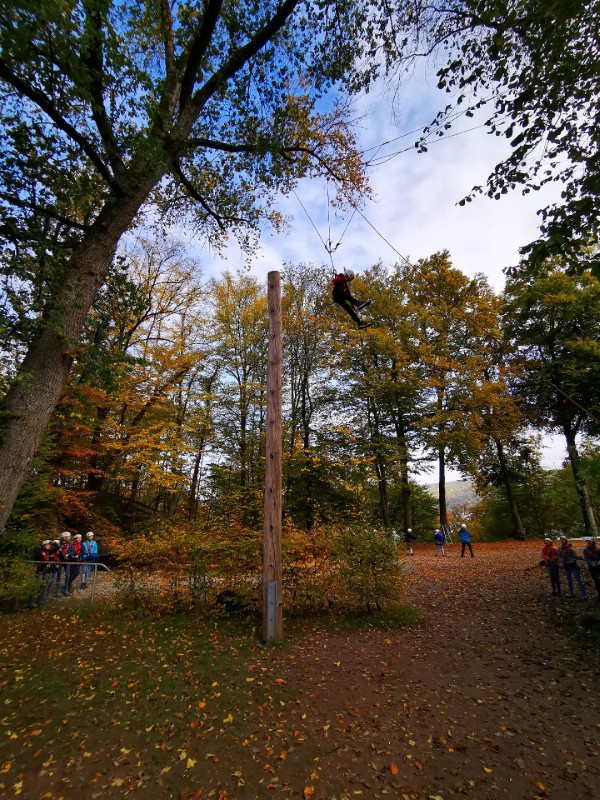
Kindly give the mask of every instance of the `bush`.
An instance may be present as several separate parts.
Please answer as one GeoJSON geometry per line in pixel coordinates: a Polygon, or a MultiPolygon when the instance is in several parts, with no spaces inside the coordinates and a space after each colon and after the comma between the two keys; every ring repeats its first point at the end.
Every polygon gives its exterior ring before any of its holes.
{"type": "Polygon", "coordinates": [[[384,533],[376,531],[365,531],[358,528],[351,528],[339,532],[335,542],[335,556],[339,589],[344,601],[344,605],[353,610],[370,613],[374,610],[380,611],[388,605],[398,600],[400,585],[400,565],[398,561],[397,546],[391,537],[384,533]]]}
{"type": "Polygon", "coordinates": [[[30,597],[39,593],[40,587],[34,576],[35,569],[33,564],[24,561],[18,558],[4,557],[0,559],[0,609],[4,611],[13,611],[30,597]]]}
{"type": "MultiPolygon", "coordinates": [[[[127,570],[119,583],[119,608],[140,616],[188,612],[202,608],[229,614],[261,613],[262,607],[262,532],[233,526],[221,529],[194,531],[187,528],[166,530],[160,534],[153,533],[114,546],[127,570]]],[[[397,597],[399,586],[399,568],[395,543],[383,533],[366,532],[358,526],[344,530],[324,527],[307,531],[288,526],[284,530],[282,548],[282,573],[283,599],[286,617],[325,611],[333,607],[341,611],[363,611],[380,610],[397,597]]]]}

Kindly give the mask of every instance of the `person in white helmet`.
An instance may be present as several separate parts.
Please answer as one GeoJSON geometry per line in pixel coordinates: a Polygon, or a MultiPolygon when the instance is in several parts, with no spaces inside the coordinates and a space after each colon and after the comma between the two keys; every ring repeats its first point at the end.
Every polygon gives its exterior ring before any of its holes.
{"type": "Polygon", "coordinates": [[[473,550],[471,542],[472,534],[468,530],[466,524],[462,523],[460,527],[459,532],[459,536],[461,543],[461,557],[464,557],[465,551],[468,547],[471,556],[473,559],[474,555],[473,550]]]}
{"type": "Polygon", "coordinates": [[[343,273],[339,273],[335,275],[331,282],[333,288],[332,293],[333,300],[354,320],[360,329],[368,328],[371,323],[369,323],[361,320],[355,310],[361,310],[370,304],[372,300],[361,301],[354,297],[350,290],[350,283],[355,277],[354,272],[349,269],[343,273]]]}
{"type": "Polygon", "coordinates": [[[412,543],[417,537],[413,533],[411,528],[407,528],[406,532],[404,536],[404,541],[406,544],[407,550],[407,554],[413,555],[413,548],[412,543]]]}
{"type": "Polygon", "coordinates": [[[435,556],[439,555],[438,554],[438,549],[441,553],[442,557],[445,557],[445,551],[444,547],[445,539],[445,534],[439,529],[435,529],[434,536],[435,552],[435,556]]]}
{"type": "Polygon", "coordinates": [[[87,531],[85,540],[82,544],[82,552],[81,559],[83,563],[81,574],[81,589],[86,589],[88,576],[97,568],[93,566],[99,561],[99,552],[97,543],[94,538],[94,531],[87,531]]]}

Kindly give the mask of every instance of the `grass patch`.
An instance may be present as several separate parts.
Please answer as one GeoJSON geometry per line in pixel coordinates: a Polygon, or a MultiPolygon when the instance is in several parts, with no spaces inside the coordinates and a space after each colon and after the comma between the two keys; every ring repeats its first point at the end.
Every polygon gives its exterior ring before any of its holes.
{"type": "Polygon", "coordinates": [[[381,611],[348,613],[337,613],[330,611],[308,617],[296,617],[284,622],[284,632],[291,637],[314,631],[341,631],[362,630],[371,628],[386,630],[392,630],[418,624],[422,621],[420,616],[416,610],[409,606],[398,605],[381,611]]]}

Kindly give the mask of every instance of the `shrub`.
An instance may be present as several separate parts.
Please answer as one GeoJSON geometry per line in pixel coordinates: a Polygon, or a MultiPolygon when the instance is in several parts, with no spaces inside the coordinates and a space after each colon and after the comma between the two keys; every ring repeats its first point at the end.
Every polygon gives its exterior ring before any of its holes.
{"type": "Polygon", "coordinates": [[[400,567],[397,554],[397,546],[391,537],[379,531],[366,531],[359,528],[347,528],[336,536],[334,557],[336,561],[339,590],[345,602],[351,609],[371,613],[374,609],[380,611],[389,604],[398,600],[400,585],[400,567]]]}

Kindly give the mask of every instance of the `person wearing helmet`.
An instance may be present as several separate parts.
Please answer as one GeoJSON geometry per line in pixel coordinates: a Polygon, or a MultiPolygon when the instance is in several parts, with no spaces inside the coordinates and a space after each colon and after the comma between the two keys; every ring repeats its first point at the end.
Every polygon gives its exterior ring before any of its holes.
{"type": "Polygon", "coordinates": [[[459,530],[459,535],[461,542],[461,557],[464,557],[465,550],[468,546],[472,559],[474,556],[473,549],[471,543],[472,534],[467,530],[466,524],[462,523],[459,530]]]}
{"type": "Polygon", "coordinates": [[[407,528],[404,537],[404,541],[406,544],[407,550],[407,554],[413,555],[413,548],[412,543],[417,537],[413,533],[412,528],[407,528]]]}
{"type": "Polygon", "coordinates": [[[434,533],[435,555],[436,557],[438,554],[438,550],[440,550],[443,558],[445,555],[444,545],[445,541],[445,534],[437,528],[434,533]]]}
{"type": "Polygon", "coordinates": [[[98,545],[94,538],[94,533],[91,531],[87,531],[85,540],[82,544],[82,553],[81,558],[83,565],[81,572],[81,589],[86,589],[88,576],[97,568],[92,565],[98,562],[99,556],[98,545]]]}
{"type": "Polygon", "coordinates": [[[57,590],[57,596],[70,596],[69,586],[70,582],[71,570],[70,564],[73,556],[73,545],[71,539],[71,533],[65,530],[61,535],[59,554],[61,564],[59,570],[57,590]],[[63,584],[61,588],[61,581],[63,584]]]}
{"type": "Polygon", "coordinates": [[[568,588],[568,592],[567,597],[571,599],[575,597],[573,582],[573,577],[575,577],[581,592],[582,600],[589,600],[586,588],[582,580],[578,563],[581,559],[576,553],[567,536],[561,534],[558,551],[559,559],[564,572],[568,588]]]}
{"type": "Polygon", "coordinates": [[[82,534],[76,534],[73,538],[71,562],[73,562],[70,568],[70,575],[69,588],[68,586],[69,593],[73,593],[73,585],[80,572],[80,567],[79,565],[82,559],[82,534]]]}
{"type": "Polygon", "coordinates": [[[355,275],[353,271],[349,269],[342,273],[336,274],[331,282],[332,288],[332,297],[335,303],[339,305],[356,323],[360,329],[368,328],[371,323],[365,322],[360,319],[355,310],[361,310],[370,304],[372,300],[361,301],[354,297],[350,290],[350,282],[354,279],[355,275]]]}
{"type": "Polygon", "coordinates": [[[561,596],[561,591],[559,565],[559,557],[558,550],[553,546],[551,538],[547,537],[544,540],[544,546],[541,552],[541,559],[540,564],[546,567],[551,581],[552,591],[553,596],[561,596]]]}
{"type": "Polygon", "coordinates": [[[36,594],[32,594],[29,598],[27,604],[28,608],[33,608],[37,605],[43,606],[49,601],[52,585],[52,580],[55,569],[54,561],[51,547],[52,543],[50,540],[42,540],[40,547],[34,552],[35,572],[35,577],[39,584],[39,588],[36,594]]]}
{"type": "Polygon", "coordinates": [[[596,589],[598,595],[598,599],[600,602],[600,551],[597,547],[595,539],[592,536],[586,539],[586,546],[583,550],[583,556],[584,560],[587,565],[589,572],[596,589]]]}

